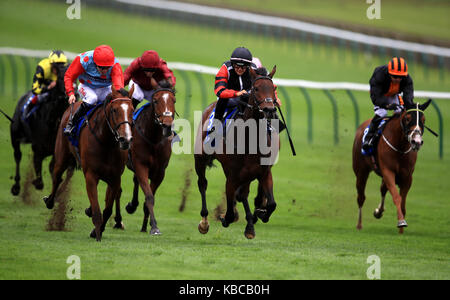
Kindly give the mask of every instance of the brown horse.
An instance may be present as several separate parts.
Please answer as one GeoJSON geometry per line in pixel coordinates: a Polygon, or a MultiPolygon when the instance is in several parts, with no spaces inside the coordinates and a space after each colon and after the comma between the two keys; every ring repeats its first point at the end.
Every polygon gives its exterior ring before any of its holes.
{"type": "MultiPolygon", "coordinates": [[[[132,119],[133,107],[131,99],[133,88],[128,92],[123,89],[116,91],[112,85],[112,92],[105,100],[103,106],[92,112],[89,122],[81,130],[79,140],[79,151],[71,145],[63,131],[68,121],[70,113],[70,108],[66,110],[59,127],[55,148],[55,164],[52,175],[53,184],[51,194],[43,199],[48,209],[53,209],[56,193],[61,182],[62,173],[69,167],[74,167],[77,156],[85,177],[86,187],[92,213],[92,221],[95,227],[90,236],[99,242],[107,222],[112,213],[113,201],[119,199],[121,191],[121,176],[124,171],[128,150],[132,141],[132,119]],[[99,180],[103,180],[108,184],[105,201],[105,208],[103,212],[103,218],[99,207],[97,187],[99,180]]],[[[116,216],[116,223],[121,223],[121,217],[118,203],[116,203],[116,211],[120,214],[116,216]]]]}
{"type": "Polygon", "coordinates": [[[141,231],[146,233],[148,220],[150,215],[150,235],[157,235],[161,234],[158,228],[154,213],[155,195],[156,191],[160,185],[164,178],[166,169],[169,163],[172,151],[171,144],[173,138],[173,134],[171,130],[175,112],[175,91],[168,87],[156,89],[149,104],[144,107],[135,121],[133,129],[133,143],[130,149],[130,158],[127,165],[130,170],[134,171],[134,189],[132,201],[126,207],[127,212],[131,214],[134,213],[138,205],[138,192],[140,186],[145,196],[144,214],[144,218],[141,231]],[[150,178],[151,184],[148,183],[150,178]]]}
{"type": "Polygon", "coordinates": [[[425,120],[424,111],[428,106],[431,100],[428,100],[425,104],[409,108],[403,111],[399,114],[395,114],[387,123],[381,135],[373,156],[366,156],[361,153],[361,147],[363,134],[370,121],[366,121],[357,129],[353,146],[353,169],[356,176],[357,200],[359,208],[359,216],[357,225],[357,229],[362,229],[362,209],[365,199],[365,188],[370,171],[375,171],[382,179],[380,191],[381,191],[381,202],[378,208],[373,212],[376,218],[381,218],[384,210],[384,204],[385,196],[388,190],[392,197],[397,210],[398,224],[399,232],[403,234],[403,229],[408,226],[405,220],[406,212],[406,197],[412,183],[412,174],[413,174],[418,152],[423,143],[422,137],[425,124],[425,120]],[[401,189],[399,194],[396,185],[401,189]]]}
{"type": "Polygon", "coordinates": [[[259,126],[256,131],[246,135],[240,139],[230,140],[228,134],[225,143],[220,135],[216,138],[217,150],[212,153],[207,153],[205,147],[206,129],[208,119],[216,103],[211,104],[204,112],[202,118],[202,124],[200,124],[196,142],[195,159],[195,167],[198,178],[198,186],[202,199],[201,221],[198,227],[199,233],[206,234],[210,226],[207,219],[208,213],[206,201],[207,180],[205,176],[206,167],[211,166],[214,159],[218,160],[221,164],[226,177],[226,187],[227,209],[225,216],[220,217],[223,226],[228,227],[235,219],[235,204],[236,200],[243,203],[245,209],[247,224],[244,234],[249,240],[255,237],[254,223],[260,218],[264,223],[268,221],[276,206],[273,194],[273,185],[271,169],[273,163],[262,164],[261,159],[268,156],[261,153],[260,149],[253,152],[248,151],[252,145],[251,138],[258,137],[256,143],[260,146],[261,136],[265,136],[265,141],[275,146],[277,154],[279,149],[278,134],[274,132],[268,133],[267,125],[268,119],[273,119],[275,115],[275,89],[272,78],[276,70],[275,66],[268,76],[266,69],[257,69],[258,74],[251,68],[250,72],[252,77],[252,89],[242,117],[243,121],[257,120],[265,124],[262,130],[259,126]],[[256,178],[259,182],[257,195],[255,199],[255,212],[251,213],[248,202],[250,183],[256,178]],[[244,143],[245,152],[229,153],[227,146],[235,142],[239,149],[239,141],[244,143]]]}

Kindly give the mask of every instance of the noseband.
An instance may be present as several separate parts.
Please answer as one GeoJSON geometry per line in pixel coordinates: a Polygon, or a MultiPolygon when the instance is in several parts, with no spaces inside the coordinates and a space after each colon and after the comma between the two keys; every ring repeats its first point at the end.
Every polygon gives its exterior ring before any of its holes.
{"type": "Polygon", "coordinates": [[[110,122],[109,121],[109,116],[107,115],[106,108],[107,105],[116,101],[129,101],[131,104],[131,99],[129,98],[117,98],[112,100],[107,103],[105,100],[104,105],[104,109],[106,121],[110,130],[113,134],[116,141],[120,140],[119,139],[119,134],[117,131],[121,125],[125,124],[129,124],[131,128],[133,124],[128,121],[124,121],[117,124],[116,125],[114,128],[112,127],[110,122]]]}

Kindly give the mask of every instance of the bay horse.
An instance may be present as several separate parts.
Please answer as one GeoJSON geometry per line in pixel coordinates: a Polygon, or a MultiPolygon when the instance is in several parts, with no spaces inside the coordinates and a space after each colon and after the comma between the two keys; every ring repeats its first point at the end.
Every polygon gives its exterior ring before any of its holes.
{"type": "Polygon", "coordinates": [[[138,205],[138,192],[140,186],[145,196],[144,217],[141,232],[147,232],[147,224],[150,215],[150,235],[157,235],[162,234],[158,228],[154,212],[155,198],[156,191],[164,179],[166,169],[169,163],[172,151],[171,143],[173,138],[172,125],[174,119],[176,98],[174,89],[169,85],[162,85],[154,91],[150,103],[143,107],[137,118],[135,120],[133,130],[133,144],[131,145],[129,159],[127,167],[135,173],[133,178],[134,186],[132,201],[127,204],[126,209],[129,214],[134,213],[138,205]],[[149,178],[151,182],[149,185],[149,178]]]}
{"type": "Polygon", "coordinates": [[[380,190],[381,194],[381,204],[374,210],[374,215],[377,219],[381,218],[384,210],[385,194],[389,191],[393,199],[397,212],[397,226],[399,229],[399,233],[403,233],[404,229],[408,225],[405,219],[406,213],[406,198],[409,190],[412,184],[412,176],[417,158],[417,154],[423,143],[422,135],[424,131],[425,121],[424,111],[430,103],[431,99],[421,105],[417,104],[416,107],[408,107],[400,113],[395,115],[390,118],[385,127],[376,146],[373,158],[366,156],[361,153],[362,138],[365,130],[370,122],[370,120],[366,121],[359,126],[356,132],[353,147],[353,169],[356,176],[357,201],[359,208],[359,214],[357,226],[358,231],[362,229],[362,209],[365,199],[365,188],[370,171],[373,171],[382,178],[380,190]],[[396,185],[401,189],[399,194],[396,185]]]}
{"type": "MultiPolygon", "coordinates": [[[[132,139],[132,114],[134,110],[131,99],[134,87],[128,92],[124,89],[117,91],[112,84],[112,92],[105,100],[102,106],[93,111],[89,120],[80,133],[78,150],[73,146],[63,132],[70,115],[70,107],[64,114],[57,135],[55,147],[55,163],[52,175],[52,189],[51,194],[43,199],[48,209],[53,209],[55,196],[62,179],[62,175],[68,167],[73,168],[78,159],[84,174],[87,193],[89,198],[92,217],[92,221],[95,227],[89,236],[100,241],[107,222],[112,213],[113,203],[116,199],[116,228],[121,222],[120,209],[117,202],[120,197],[121,189],[121,176],[124,170],[128,152],[132,139]],[[100,179],[106,182],[107,186],[103,217],[99,206],[97,186],[100,179]]],[[[81,104],[78,102],[73,105],[81,104]]]]}
{"type": "MultiPolygon", "coordinates": [[[[225,151],[226,145],[230,140],[217,139],[218,147],[223,149],[220,154],[218,150],[212,154],[206,153],[204,143],[207,133],[206,128],[208,119],[217,102],[213,102],[203,113],[202,122],[199,127],[195,149],[195,168],[198,178],[198,188],[202,197],[201,221],[198,226],[199,233],[205,234],[209,231],[208,213],[206,199],[207,180],[205,174],[207,166],[211,168],[214,158],[220,162],[226,178],[226,190],[227,208],[225,216],[220,216],[222,227],[228,227],[236,218],[235,205],[236,201],[242,202],[245,210],[247,224],[244,233],[246,238],[251,239],[255,237],[254,225],[259,218],[264,222],[268,222],[271,215],[276,208],[276,204],[273,193],[273,183],[271,170],[272,164],[261,164],[261,159],[265,156],[259,150],[253,153],[248,152],[250,135],[245,135],[245,154],[233,153],[229,154],[225,151]],[[251,213],[247,199],[251,182],[258,179],[258,194],[254,200],[255,206],[254,214],[251,213]]],[[[250,67],[250,72],[252,80],[252,88],[242,116],[242,121],[255,120],[267,121],[274,118],[276,109],[275,104],[275,89],[272,79],[276,71],[275,66],[268,76],[265,68],[254,70],[250,67]]],[[[273,132],[271,138],[266,125],[262,132],[258,127],[258,132],[253,134],[258,137],[261,132],[266,136],[269,143],[275,141],[274,136],[279,137],[273,132]]],[[[279,149],[279,142],[276,148],[277,153],[279,149]]]]}
{"type": "MultiPolygon", "coordinates": [[[[33,163],[36,176],[32,183],[37,190],[42,190],[44,186],[42,178],[42,163],[45,158],[49,156],[53,156],[54,148],[58,126],[62,115],[68,106],[65,92],[64,81],[64,75],[68,66],[62,66],[55,67],[57,72],[57,79],[55,87],[49,90],[48,98],[40,104],[38,108],[25,121],[22,116],[23,114],[22,110],[32,93],[30,90],[22,96],[18,102],[12,118],[8,117],[11,122],[10,129],[11,142],[14,152],[14,157],[16,165],[16,173],[14,178],[15,182],[11,188],[11,193],[16,196],[20,193],[20,164],[22,156],[20,143],[31,144],[33,155],[33,163]]],[[[54,158],[52,157],[49,167],[51,174],[54,163],[54,158]]]]}

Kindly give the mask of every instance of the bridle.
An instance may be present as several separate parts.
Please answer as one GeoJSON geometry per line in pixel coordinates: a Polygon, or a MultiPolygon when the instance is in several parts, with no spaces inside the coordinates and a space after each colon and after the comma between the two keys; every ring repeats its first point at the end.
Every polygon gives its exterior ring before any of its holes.
{"type": "MultiPolygon", "coordinates": [[[[156,114],[156,104],[159,102],[153,98],[158,92],[165,91],[169,92],[173,95],[175,94],[174,90],[173,90],[169,88],[158,88],[160,89],[156,89],[152,95],[151,102],[153,113],[153,118],[155,123],[159,126],[163,126],[163,124],[161,120],[159,119],[162,117],[171,117],[173,121],[174,119],[174,114],[170,111],[166,111],[161,114],[156,114]]],[[[174,104],[176,101],[177,100],[174,100],[174,104]]],[[[176,110],[175,113],[176,115],[176,110]]]]}
{"type": "Polygon", "coordinates": [[[252,87],[251,91],[250,96],[253,96],[255,104],[253,105],[249,104],[246,106],[253,108],[253,109],[256,108],[259,112],[263,112],[264,111],[260,108],[261,104],[266,103],[273,103],[274,105],[274,99],[270,97],[267,97],[259,101],[255,95],[256,93],[256,89],[254,85],[256,81],[265,79],[266,80],[271,80],[269,81],[273,84],[272,78],[268,76],[259,76],[255,78],[252,83],[252,87]]]}
{"type": "MultiPolygon", "coordinates": [[[[118,130],[120,126],[124,124],[129,124],[131,128],[132,127],[132,123],[128,121],[123,121],[116,124],[114,128],[112,127],[110,122],[109,121],[109,117],[107,113],[106,106],[114,102],[119,101],[129,101],[131,104],[131,100],[132,99],[123,97],[124,98],[116,98],[110,101],[105,101],[104,104],[104,111],[107,124],[114,137],[116,141],[119,141],[119,135],[118,130]]],[[[114,119],[114,114],[113,117],[114,119]]]]}
{"type": "MultiPolygon", "coordinates": [[[[410,145],[410,148],[406,151],[401,151],[396,148],[388,141],[386,137],[382,134],[383,139],[389,147],[395,151],[400,153],[405,154],[409,153],[413,148],[411,144],[412,139],[415,135],[420,134],[418,135],[422,136],[423,132],[421,128],[420,119],[419,117],[420,113],[424,113],[424,111],[420,109],[419,110],[418,103],[416,107],[416,108],[406,110],[405,115],[401,118],[400,123],[402,130],[403,133],[410,145]],[[416,126],[412,129],[408,129],[411,126],[407,126],[408,128],[405,128],[405,125],[403,124],[403,120],[406,115],[407,114],[412,112],[416,112],[416,126]]],[[[423,123],[422,126],[423,128],[423,123]]]]}

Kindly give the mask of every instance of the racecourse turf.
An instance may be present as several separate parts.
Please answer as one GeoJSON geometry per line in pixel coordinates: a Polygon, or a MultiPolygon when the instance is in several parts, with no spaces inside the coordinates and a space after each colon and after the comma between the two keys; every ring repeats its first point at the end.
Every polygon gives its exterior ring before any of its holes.
{"type": "MultiPolygon", "coordinates": [[[[41,200],[50,191],[51,183],[46,160],[44,166],[44,191],[36,191],[32,188],[16,197],[10,194],[14,173],[14,163],[9,134],[9,120],[0,117],[0,188],[3,192],[0,202],[0,279],[66,279],[67,259],[71,254],[81,257],[81,279],[366,279],[369,255],[378,255],[381,261],[381,279],[450,279],[449,195],[447,177],[450,155],[450,132],[444,131],[443,159],[439,158],[439,141],[426,131],[424,138],[425,143],[419,154],[412,187],[407,200],[407,219],[409,226],[401,236],[396,229],[396,212],[389,193],[386,199],[386,212],[381,220],[374,219],[372,212],[379,202],[379,178],[372,173],[366,191],[367,198],[363,211],[363,231],[356,231],[357,211],[355,181],[351,166],[351,151],[355,129],[355,118],[352,104],[344,91],[331,91],[337,101],[339,143],[334,143],[332,105],[322,90],[308,90],[313,102],[312,141],[307,138],[307,107],[302,93],[296,88],[287,88],[290,99],[290,130],[298,155],[292,157],[286,137],[282,137],[282,149],[278,163],[273,168],[274,190],[277,209],[267,224],[256,223],[256,239],[248,241],[244,236],[245,220],[242,205],[238,204],[240,219],[225,229],[214,218],[214,209],[223,202],[224,177],[220,166],[207,171],[208,185],[207,197],[210,214],[210,232],[202,236],[196,228],[200,219],[201,203],[193,167],[193,155],[180,154],[172,156],[164,181],[157,193],[155,212],[162,235],[154,237],[139,232],[142,220],[142,191],[138,211],[129,216],[124,209],[132,194],[132,173],[126,169],[123,176],[122,213],[126,230],[113,230],[109,223],[99,244],[88,236],[93,227],[91,220],[84,215],[84,209],[89,205],[82,172],[77,170],[73,178],[63,231],[48,231],[49,221],[56,220],[41,200]],[[178,210],[185,186],[190,181],[184,213],[178,210]]],[[[246,45],[268,66],[277,65],[276,77],[314,80],[367,82],[374,67],[383,62],[382,58],[308,44],[298,44],[239,33],[101,10],[83,5],[82,20],[67,20],[65,13],[67,5],[23,0],[24,6],[13,10],[19,4],[2,2],[0,13],[0,45],[38,49],[59,48],[74,52],[91,49],[104,42],[113,47],[117,56],[134,58],[149,48],[156,49],[168,61],[182,61],[218,67],[230,54],[235,46],[246,45]]],[[[187,75],[192,85],[188,88],[182,74],[175,69],[177,80],[177,110],[192,121],[195,110],[202,110],[201,89],[192,73],[187,75]]],[[[441,80],[438,71],[410,63],[416,89],[450,91],[448,76],[441,80]]],[[[14,92],[10,66],[3,57],[5,90],[0,91],[1,109],[11,114],[17,101],[14,92]]],[[[366,92],[356,92],[361,121],[371,117],[372,105],[366,92]]],[[[436,100],[444,118],[444,130],[450,126],[450,100],[436,100]]],[[[22,163],[22,183],[30,169],[30,145],[25,145],[22,163]]],[[[27,90],[24,68],[17,59],[19,94],[27,90]]],[[[438,131],[437,113],[430,106],[427,111],[427,125],[438,131]]],[[[213,101],[213,76],[202,75],[208,86],[208,103],[213,101]]],[[[104,204],[105,183],[99,184],[99,198],[102,208],[104,204]]],[[[252,203],[256,187],[253,183],[249,198],[252,203]]],[[[288,101],[282,98],[287,116],[288,101]]]]}

